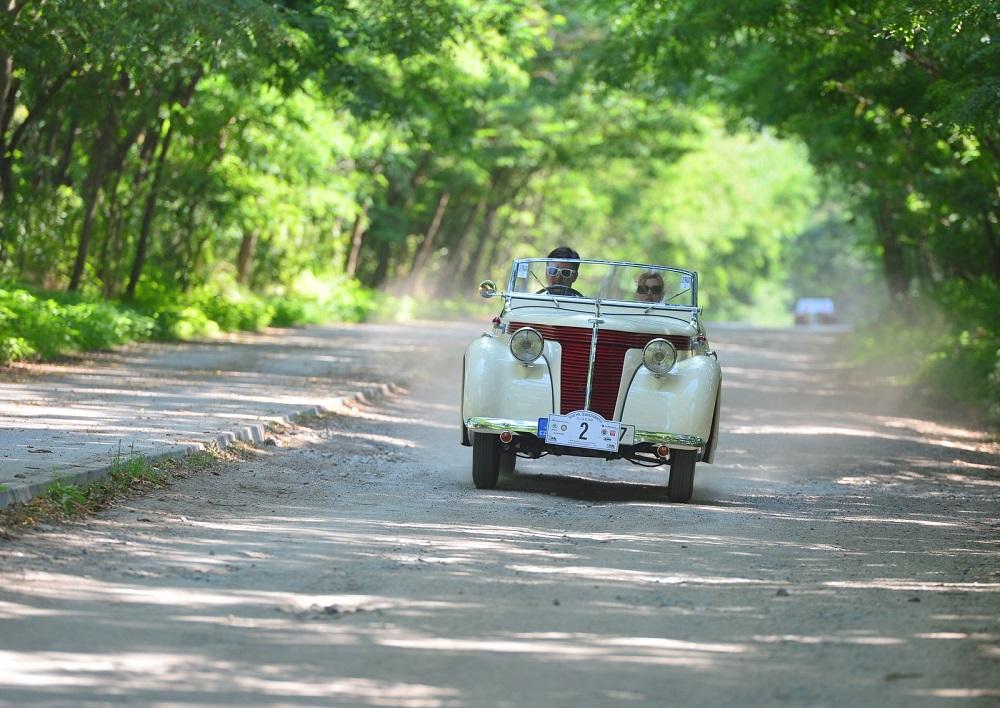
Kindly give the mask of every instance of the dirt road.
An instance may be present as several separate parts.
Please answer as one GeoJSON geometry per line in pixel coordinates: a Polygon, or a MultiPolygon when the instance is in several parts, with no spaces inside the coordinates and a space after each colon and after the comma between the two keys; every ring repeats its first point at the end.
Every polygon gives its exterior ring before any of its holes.
{"type": "Polygon", "coordinates": [[[411,394],[290,430],[282,447],[261,449],[253,459],[225,464],[87,521],[0,543],[0,703],[5,705],[128,704],[451,706],[500,705],[996,705],[1000,698],[1000,454],[986,434],[901,413],[891,395],[854,379],[830,358],[840,335],[717,329],[713,335],[724,369],[724,419],[716,465],[699,467],[692,504],[671,506],[664,497],[665,472],[612,463],[551,458],[524,464],[494,492],[475,491],[469,475],[470,452],[458,446],[457,371],[467,332],[451,329],[434,335],[442,352],[412,384],[411,394]]]}

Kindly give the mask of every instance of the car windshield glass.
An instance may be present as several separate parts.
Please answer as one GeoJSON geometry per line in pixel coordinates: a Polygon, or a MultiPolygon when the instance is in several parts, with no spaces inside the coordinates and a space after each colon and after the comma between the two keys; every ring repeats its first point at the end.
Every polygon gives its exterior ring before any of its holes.
{"type": "Polygon", "coordinates": [[[568,261],[552,259],[523,259],[514,262],[508,289],[511,293],[518,293],[575,297],[657,305],[696,307],[696,278],[692,272],[658,266],[597,261],[568,261]]]}

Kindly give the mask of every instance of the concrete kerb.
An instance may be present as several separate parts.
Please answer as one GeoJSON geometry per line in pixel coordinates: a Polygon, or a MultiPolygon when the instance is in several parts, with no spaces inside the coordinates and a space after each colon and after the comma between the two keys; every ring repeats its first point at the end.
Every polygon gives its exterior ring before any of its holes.
{"type": "MultiPolygon", "coordinates": [[[[224,449],[238,442],[261,445],[267,437],[267,426],[272,423],[291,424],[297,419],[306,416],[319,416],[353,404],[366,404],[397,392],[399,388],[393,384],[380,383],[367,386],[361,390],[332,399],[325,405],[310,406],[283,416],[274,416],[263,422],[241,427],[234,431],[223,432],[206,443],[198,442],[177,443],[167,452],[150,455],[135,455],[153,462],[183,458],[193,453],[203,451],[213,446],[224,449]]],[[[51,478],[29,483],[8,485],[0,491],[0,509],[15,503],[24,503],[42,494],[55,482],[72,485],[83,485],[102,480],[110,474],[114,465],[102,463],[88,469],[69,471],[51,478]]]]}

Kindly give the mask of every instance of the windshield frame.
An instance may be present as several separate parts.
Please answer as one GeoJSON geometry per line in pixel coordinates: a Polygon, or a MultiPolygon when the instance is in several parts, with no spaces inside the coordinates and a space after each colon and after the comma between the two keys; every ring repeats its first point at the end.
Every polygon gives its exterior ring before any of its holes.
{"type": "Polygon", "coordinates": [[[624,261],[613,261],[598,259],[546,258],[519,258],[513,260],[509,273],[506,288],[502,295],[509,303],[511,298],[537,300],[543,302],[567,302],[565,301],[604,303],[646,310],[673,310],[698,311],[698,276],[697,272],[679,268],[624,261]],[[538,293],[513,291],[519,263],[548,263],[550,262],[600,265],[616,267],[629,267],[651,271],[671,272],[691,276],[691,304],[679,305],[680,304],[638,302],[629,300],[606,299],[583,296],[557,295],[550,293],[538,293]]]}

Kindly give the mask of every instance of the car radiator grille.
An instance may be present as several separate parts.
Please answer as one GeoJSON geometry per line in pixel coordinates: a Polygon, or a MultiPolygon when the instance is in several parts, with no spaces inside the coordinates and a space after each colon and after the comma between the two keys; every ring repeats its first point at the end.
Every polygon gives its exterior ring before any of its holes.
{"type": "MultiPolygon", "coordinates": [[[[626,352],[634,348],[642,349],[653,338],[667,339],[679,350],[690,350],[692,346],[690,338],[678,335],[659,335],[603,330],[599,330],[595,358],[593,385],[589,410],[596,412],[608,421],[613,419],[622,377],[623,363],[626,352]]],[[[561,373],[561,414],[584,409],[592,332],[590,328],[571,327],[511,322],[508,327],[510,334],[525,326],[533,327],[545,338],[559,342],[562,348],[561,373]]]]}

